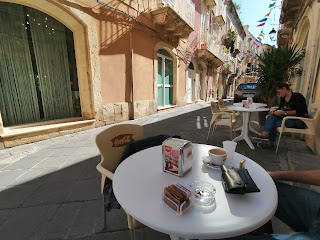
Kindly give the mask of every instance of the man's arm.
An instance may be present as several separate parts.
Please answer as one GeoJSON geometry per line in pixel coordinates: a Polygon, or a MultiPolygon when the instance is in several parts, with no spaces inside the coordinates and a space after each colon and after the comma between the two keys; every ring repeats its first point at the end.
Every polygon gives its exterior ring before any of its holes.
{"type": "Polygon", "coordinates": [[[320,186],[320,170],[312,170],[310,171],[277,171],[269,172],[270,176],[275,180],[280,180],[296,182],[307,184],[316,185],[320,186]]]}
{"type": "Polygon", "coordinates": [[[294,103],[295,101],[296,114],[294,114],[300,117],[303,116],[307,113],[307,107],[306,100],[302,94],[298,93],[296,93],[295,96],[295,100],[294,103]]]}

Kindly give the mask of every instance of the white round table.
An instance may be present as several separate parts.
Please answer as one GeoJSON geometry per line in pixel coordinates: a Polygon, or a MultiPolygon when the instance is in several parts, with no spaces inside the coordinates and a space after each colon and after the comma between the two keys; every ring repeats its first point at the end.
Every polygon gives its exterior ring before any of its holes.
{"type": "Polygon", "coordinates": [[[209,145],[197,144],[193,144],[193,162],[191,171],[183,177],[179,177],[162,171],[162,147],[158,146],[141,151],[129,157],[119,165],[114,174],[113,183],[114,194],[122,207],[126,212],[145,225],[158,231],[174,236],[183,237],[187,239],[218,239],[238,236],[252,231],[258,228],[270,220],[276,210],[278,197],[275,185],[268,173],[258,164],[241,154],[235,153],[234,160],[236,167],[242,159],[246,159],[246,167],[255,182],[262,192],[250,193],[242,195],[230,194],[225,193],[221,181],[221,170],[212,169],[205,166],[202,161],[203,156],[207,156],[208,150],[215,147],[209,145]],[[183,215],[179,215],[170,210],[162,201],[162,194],[164,187],[174,183],[180,183],[187,187],[196,180],[201,180],[209,182],[215,186],[216,190],[216,207],[203,207],[193,204],[183,215]]]}
{"type": "Polygon", "coordinates": [[[247,107],[238,106],[238,105],[229,106],[228,109],[234,111],[239,111],[243,113],[243,124],[241,132],[241,134],[237,137],[232,140],[235,141],[245,140],[251,149],[255,149],[249,137],[249,130],[250,130],[258,134],[257,132],[252,129],[250,129],[249,122],[251,113],[254,112],[262,112],[269,111],[269,108],[264,108],[265,104],[259,103],[252,103],[250,107],[247,108],[247,107]]]}

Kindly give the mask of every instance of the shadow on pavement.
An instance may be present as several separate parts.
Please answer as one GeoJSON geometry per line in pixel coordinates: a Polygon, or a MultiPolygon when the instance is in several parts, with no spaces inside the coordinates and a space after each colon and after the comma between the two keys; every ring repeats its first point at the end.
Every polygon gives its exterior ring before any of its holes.
{"type": "MultiPolygon", "coordinates": [[[[100,188],[100,176],[95,167],[101,159],[95,154],[88,155],[82,148],[83,154],[70,157],[54,157],[46,165],[41,162],[43,158],[50,159],[46,154],[51,149],[47,148],[40,149],[44,155],[40,156],[34,153],[6,167],[0,171],[0,186],[9,186],[0,188],[0,239],[16,240],[25,239],[83,239],[129,239],[129,233],[127,229],[126,214],[121,210],[113,210],[108,213],[107,229],[102,232],[102,218],[100,188]],[[61,161],[61,164],[57,166],[57,161],[61,161]],[[25,166],[34,166],[29,168],[25,166]]],[[[198,143],[222,146],[222,141],[230,139],[229,127],[218,127],[213,136],[206,140],[208,128],[211,118],[210,108],[206,107],[201,109],[152,123],[147,123],[143,125],[146,137],[159,134],[179,135],[183,138],[198,143]]],[[[255,161],[267,170],[278,170],[280,166],[280,159],[286,156],[287,148],[282,148],[277,156],[274,149],[270,150],[260,149],[250,149],[244,141],[239,141],[236,151],[250,158],[255,161]]],[[[146,239],[169,239],[167,235],[159,233],[147,228],[137,230],[139,234],[143,234],[146,239]]],[[[62,151],[65,146],[60,145],[50,147],[62,151]]],[[[93,148],[94,144],[94,135],[92,141],[87,143],[93,148]]],[[[257,120],[258,116],[253,116],[253,120],[257,120]]],[[[92,134],[98,134],[97,130],[92,134]]],[[[148,120],[152,120],[152,115],[148,120]]],[[[69,144],[73,145],[71,140],[69,144]]]]}

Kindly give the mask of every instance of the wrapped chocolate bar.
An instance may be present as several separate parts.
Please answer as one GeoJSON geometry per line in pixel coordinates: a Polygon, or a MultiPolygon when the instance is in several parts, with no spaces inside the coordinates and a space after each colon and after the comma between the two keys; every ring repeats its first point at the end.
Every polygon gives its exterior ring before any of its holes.
{"type": "Polygon", "coordinates": [[[192,165],[192,144],[190,141],[181,139],[173,138],[169,138],[163,142],[162,146],[163,170],[166,172],[168,172],[178,176],[182,176],[191,169],[192,165]]]}

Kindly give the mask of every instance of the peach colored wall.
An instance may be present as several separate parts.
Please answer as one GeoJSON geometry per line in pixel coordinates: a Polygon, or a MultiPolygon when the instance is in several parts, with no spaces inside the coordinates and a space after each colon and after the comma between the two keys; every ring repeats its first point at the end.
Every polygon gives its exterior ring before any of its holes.
{"type": "Polygon", "coordinates": [[[151,100],[155,98],[154,93],[154,67],[153,63],[154,57],[154,49],[157,39],[153,38],[137,30],[138,31],[133,31],[133,35],[134,63],[134,85],[135,93],[134,97],[136,101],[143,100],[151,100]]]}
{"type": "Polygon", "coordinates": [[[130,62],[130,48],[129,50],[130,43],[129,34],[124,35],[126,36],[121,36],[117,41],[105,47],[101,47],[99,53],[100,60],[101,84],[101,88],[102,100],[103,104],[115,102],[121,102],[128,101],[130,97],[130,75],[131,71],[130,62]]]}
{"type": "MultiPolygon", "coordinates": [[[[101,86],[102,104],[122,102],[131,102],[131,50],[130,46],[132,46],[134,55],[133,62],[134,76],[135,100],[141,100],[154,99],[153,94],[153,50],[156,40],[152,40],[150,36],[152,32],[141,26],[123,14],[100,5],[99,8],[100,12],[100,16],[97,20],[100,49],[99,53],[101,69],[101,86]],[[130,31],[132,39],[130,41],[130,31]],[[140,27],[143,31],[139,31],[140,27]]],[[[106,3],[116,7],[121,10],[129,13],[150,27],[153,26],[148,14],[141,16],[137,11],[118,1],[115,6],[114,1],[103,1],[106,3]]]]}

